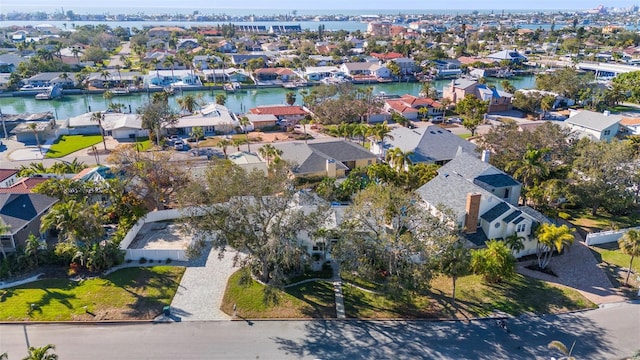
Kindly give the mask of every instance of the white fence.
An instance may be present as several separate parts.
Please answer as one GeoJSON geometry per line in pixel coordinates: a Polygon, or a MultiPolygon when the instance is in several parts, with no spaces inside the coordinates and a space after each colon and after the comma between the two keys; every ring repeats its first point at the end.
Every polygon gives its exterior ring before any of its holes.
{"type": "Polygon", "coordinates": [[[189,213],[189,209],[172,209],[170,210],[163,210],[151,212],[137,222],[126,235],[120,244],[120,248],[125,251],[125,260],[137,261],[144,257],[146,260],[163,261],[169,259],[179,261],[187,261],[186,249],[127,249],[136,237],[142,227],[147,223],[164,221],[182,218],[184,216],[189,213]]]}
{"type": "Polygon", "coordinates": [[[640,227],[633,227],[635,228],[630,228],[619,230],[613,230],[587,234],[585,241],[586,245],[594,245],[601,244],[618,241],[628,230],[632,229],[636,230],[640,230],[640,227]]]}

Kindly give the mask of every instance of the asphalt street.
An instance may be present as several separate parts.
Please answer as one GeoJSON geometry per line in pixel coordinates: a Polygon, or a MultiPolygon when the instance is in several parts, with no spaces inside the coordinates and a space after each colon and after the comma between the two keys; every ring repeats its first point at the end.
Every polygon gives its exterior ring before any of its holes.
{"type": "Polygon", "coordinates": [[[607,308],[571,314],[524,317],[508,320],[509,333],[498,327],[495,320],[486,320],[465,322],[397,321],[360,321],[352,320],[314,321],[243,321],[193,322],[156,324],[68,325],[0,325],[0,353],[7,350],[10,360],[25,357],[27,345],[40,346],[50,343],[56,345],[56,353],[63,359],[337,359],[548,359],[560,357],[560,353],[547,349],[547,344],[553,340],[560,340],[569,346],[576,340],[574,355],[580,359],[619,359],[631,355],[640,348],[640,304],[617,304],[607,308]]]}

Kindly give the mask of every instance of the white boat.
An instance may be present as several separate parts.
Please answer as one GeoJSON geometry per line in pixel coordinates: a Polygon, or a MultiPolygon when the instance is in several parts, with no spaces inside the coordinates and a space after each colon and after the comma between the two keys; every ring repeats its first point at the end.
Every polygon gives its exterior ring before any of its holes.
{"type": "Polygon", "coordinates": [[[127,95],[130,93],[129,89],[125,88],[116,88],[111,90],[110,90],[113,95],[127,95]]]}
{"type": "Polygon", "coordinates": [[[35,95],[35,99],[38,100],[51,100],[52,98],[50,92],[43,92],[35,95]]]}
{"type": "Polygon", "coordinates": [[[226,83],[224,86],[224,90],[227,92],[234,92],[239,89],[241,88],[241,84],[237,82],[234,82],[230,83],[226,83]]]}

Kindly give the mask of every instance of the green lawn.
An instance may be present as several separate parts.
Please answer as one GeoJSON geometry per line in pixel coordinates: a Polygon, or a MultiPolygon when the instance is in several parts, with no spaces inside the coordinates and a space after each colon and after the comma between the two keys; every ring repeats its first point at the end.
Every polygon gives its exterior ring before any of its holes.
{"type": "Polygon", "coordinates": [[[46,158],[59,158],[70,154],[77,151],[97,144],[102,141],[102,137],[99,135],[64,135],[59,138],[50,148],[46,154],[46,158]]]}
{"type": "Polygon", "coordinates": [[[459,134],[457,135],[463,139],[467,139],[471,137],[472,136],[469,132],[468,134],[459,134]]]}
{"type": "Polygon", "coordinates": [[[177,289],[184,271],[183,267],[157,266],[158,267],[128,268],[117,271],[103,278],[97,278],[76,282],[64,279],[47,279],[0,291],[0,321],[68,321],[72,320],[83,321],[106,320],[151,319],[162,311],[163,306],[169,305],[177,289]],[[30,312],[31,304],[34,304],[34,310],[30,312]]]}
{"type": "MultiPolygon", "coordinates": [[[[614,285],[623,285],[627,274],[627,270],[629,266],[630,256],[623,253],[619,248],[617,242],[610,243],[591,246],[589,247],[602,268],[612,281],[614,285]]],[[[640,275],[640,258],[635,258],[632,266],[634,273],[640,275]]],[[[629,285],[637,284],[634,274],[632,273],[629,279],[629,285]]]]}
{"type": "Polygon", "coordinates": [[[570,215],[569,222],[584,232],[596,232],[615,229],[621,229],[640,225],[640,214],[633,212],[628,215],[613,215],[609,214],[603,210],[599,210],[595,216],[591,214],[590,209],[564,209],[560,211],[570,215]]]}
{"type": "Polygon", "coordinates": [[[141,138],[136,138],[136,144],[140,144],[138,146],[140,147],[139,151],[145,151],[150,149],[154,146],[154,142],[149,139],[149,137],[139,137],[141,138]]]}
{"type": "Polygon", "coordinates": [[[378,294],[369,293],[348,285],[344,286],[345,308],[348,317],[359,318],[461,318],[491,315],[494,310],[498,310],[515,315],[526,313],[553,313],[586,308],[592,308],[596,306],[574,290],[557,286],[519,275],[509,283],[493,284],[485,284],[479,276],[471,275],[459,279],[457,283],[456,308],[451,306],[450,301],[452,284],[449,278],[442,277],[433,279],[431,293],[420,296],[412,296],[399,300],[393,300],[378,294]]]}
{"type": "Polygon", "coordinates": [[[611,107],[609,109],[610,111],[615,113],[622,112],[636,112],[639,110],[638,108],[624,105],[615,105],[617,106],[611,107]]]}
{"type": "Polygon", "coordinates": [[[311,282],[281,290],[274,289],[271,294],[266,294],[264,286],[252,280],[247,284],[241,284],[243,269],[230,276],[221,307],[224,312],[231,315],[233,311],[233,305],[236,304],[238,317],[247,318],[331,318],[336,317],[333,287],[329,282],[311,282]],[[275,298],[276,302],[264,300],[275,298]]]}

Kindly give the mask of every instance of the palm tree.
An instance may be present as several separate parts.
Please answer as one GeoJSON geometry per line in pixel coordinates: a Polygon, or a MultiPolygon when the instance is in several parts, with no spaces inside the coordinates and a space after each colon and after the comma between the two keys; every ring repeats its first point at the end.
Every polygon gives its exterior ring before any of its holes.
{"type": "Polygon", "coordinates": [[[175,58],[172,56],[167,56],[163,63],[164,66],[171,66],[171,70],[172,76],[171,83],[175,82],[174,75],[175,62],[175,58]]]}
{"type": "Polygon", "coordinates": [[[101,72],[101,76],[104,80],[104,84],[107,88],[109,87],[109,83],[108,81],[110,77],[111,74],[110,73],[108,70],[104,70],[102,71],[101,72]]]}
{"type": "Polygon", "coordinates": [[[108,101],[109,106],[112,102],[113,96],[114,96],[112,91],[106,90],[103,94],[103,98],[108,101]]]}
{"type": "MultiPolygon", "coordinates": [[[[505,170],[513,172],[513,176],[524,184],[529,189],[534,186],[537,185],[547,177],[550,175],[550,169],[546,162],[545,157],[550,150],[548,148],[536,149],[529,146],[523,155],[521,159],[511,161],[505,165],[505,170]]],[[[526,196],[523,196],[525,204],[526,204],[526,196]]]]}
{"type": "Polygon", "coordinates": [[[629,229],[618,241],[619,247],[623,253],[630,256],[630,260],[627,275],[625,281],[625,286],[628,286],[629,277],[632,270],[632,264],[635,256],[640,256],[640,231],[633,229],[629,229]]]}
{"type": "Polygon", "coordinates": [[[402,171],[408,168],[412,163],[410,158],[414,153],[410,151],[405,152],[398,148],[394,148],[386,153],[385,159],[390,165],[398,171],[402,171]]]}
{"type": "Polygon", "coordinates": [[[303,126],[304,138],[305,144],[307,144],[307,137],[308,137],[306,129],[306,125],[310,123],[311,121],[311,119],[307,117],[304,118],[297,122],[303,126]]]}
{"type": "Polygon", "coordinates": [[[367,137],[370,133],[371,129],[368,125],[364,123],[360,123],[355,126],[354,131],[354,135],[359,135],[361,138],[363,147],[365,146],[365,142],[367,137]]]}
{"type": "Polygon", "coordinates": [[[71,51],[73,55],[73,56],[76,60],[76,62],[80,62],[79,57],[79,53],[81,53],[81,51],[80,50],[76,48],[72,48],[71,51]]]}
{"type": "Polygon", "coordinates": [[[511,250],[514,254],[514,255],[517,254],[525,248],[524,242],[525,238],[521,236],[518,235],[516,231],[512,235],[508,236],[506,236],[504,240],[506,244],[511,250]]]}
{"type": "Polygon", "coordinates": [[[35,235],[31,234],[26,241],[24,251],[24,255],[28,258],[32,259],[34,264],[36,269],[39,266],[38,261],[40,246],[40,241],[35,235]]]}
{"type": "Polygon", "coordinates": [[[38,149],[40,154],[42,155],[42,149],[39,138],[37,128],[37,124],[35,123],[29,123],[27,126],[33,133],[36,140],[38,149]]]}
{"type": "Polygon", "coordinates": [[[184,96],[177,99],[177,102],[182,110],[190,113],[194,113],[193,112],[195,108],[200,106],[195,96],[191,94],[188,94],[184,96]]]}
{"type": "Polygon", "coordinates": [[[575,360],[575,358],[572,354],[574,348],[576,343],[576,341],[574,341],[570,349],[565,346],[562,342],[555,340],[548,344],[548,348],[551,349],[555,349],[563,353],[564,356],[558,359],[559,360],[575,360]]]}
{"type": "Polygon", "coordinates": [[[241,126],[246,138],[246,141],[248,148],[247,152],[250,152],[250,140],[248,134],[247,128],[250,124],[250,120],[245,116],[241,116],[239,120],[240,126],[241,126]]]}
{"type": "Polygon", "coordinates": [[[224,106],[226,102],[226,95],[222,94],[217,94],[215,98],[215,102],[216,104],[224,106]]]}
{"type": "Polygon", "coordinates": [[[104,134],[104,130],[102,124],[103,119],[104,121],[104,114],[100,112],[96,112],[91,115],[91,121],[95,121],[99,123],[98,124],[100,131],[105,152],[106,150],[107,152],[106,142],[104,134]]]}
{"type": "Polygon", "coordinates": [[[55,345],[49,344],[42,347],[29,347],[27,357],[25,357],[21,360],[57,360],[58,356],[54,353],[49,353],[50,350],[53,351],[55,350],[55,345]]]}
{"type": "Polygon", "coordinates": [[[78,241],[81,234],[80,216],[83,209],[82,203],[76,202],[74,199],[69,201],[56,204],[49,212],[42,217],[40,229],[42,233],[53,228],[57,230],[63,238],[63,241],[71,240],[72,241],[78,241]]]}
{"type": "Polygon", "coordinates": [[[287,104],[291,106],[294,105],[294,104],[296,100],[296,95],[294,92],[290,91],[286,93],[286,99],[285,99],[287,104]]]}
{"type": "Polygon", "coordinates": [[[221,148],[223,152],[225,159],[229,159],[228,158],[227,150],[228,146],[232,145],[231,141],[230,141],[226,139],[221,139],[218,143],[218,145],[217,146],[221,148]]]}
{"type": "Polygon", "coordinates": [[[538,242],[537,248],[538,266],[539,268],[544,269],[549,264],[552,255],[554,251],[561,252],[566,247],[572,245],[575,239],[572,233],[574,230],[565,225],[558,226],[548,223],[544,223],[536,230],[536,235],[538,242]]]}
{"type": "MultiPolygon", "coordinates": [[[[2,236],[9,233],[11,229],[12,228],[1,220],[0,221],[0,236],[2,236]]],[[[0,252],[2,252],[3,258],[6,259],[6,252],[5,252],[3,244],[2,239],[0,239],[0,252]]]]}
{"type": "MultiPolygon", "coordinates": [[[[204,130],[202,127],[198,126],[192,128],[192,131],[190,135],[195,138],[196,146],[197,149],[199,149],[199,143],[200,139],[204,136],[204,130]]],[[[199,150],[197,153],[199,154],[199,150]]]]}
{"type": "Polygon", "coordinates": [[[268,166],[276,159],[282,154],[282,150],[276,148],[272,145],[271,144],[267,144],[259,148],[259,153],[267,162],[267,166],[268,166]]]}
{"type": "Polygon", "coordinates": [[[388,134],[392,131],[385,120],[383,123],[374,125],[371,129],[371,133],[376,141],[380,143],[380,156],[384,158],[385,156],[385,149],[384,138],[393,138],[388,134]]]}

